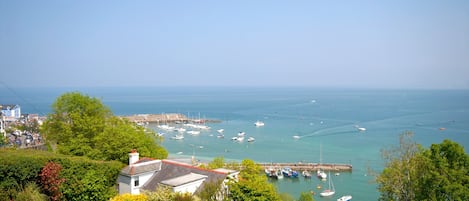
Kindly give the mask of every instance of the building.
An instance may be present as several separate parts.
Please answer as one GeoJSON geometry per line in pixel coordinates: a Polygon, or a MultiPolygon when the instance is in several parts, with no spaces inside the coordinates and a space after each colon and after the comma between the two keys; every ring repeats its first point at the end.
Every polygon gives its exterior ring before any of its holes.
{"type": "MultiPolygon", "coordinates": [[[[146,158],[140,159],[138,152],[134,151],[129,154],[129,165],[122,169],[118,178],[119,188],[119,194],[129,193],[132,194],[139,194],[141,190],[149,191],[153,191],[162,185],[171,187],[174,192],[188,193],[193,194],[203,189],[204,184],[211,182],[224,181],[228,178],[232,178],[236,179],[239,172],[232,170],[223,169],[211,170],[203,169],[189,164],[171,160],[158,160],[146,158]]],[[[225,182],[222,182],[222,189],[226,190],[225,182]]]]}
{"type": "Polygon", "coordinates": [[[20,118],[21,116],[21,109],[19,105],[0,105],[1,112],[3,116],[5,121],[15,121],[15,120],[20,118]]]}

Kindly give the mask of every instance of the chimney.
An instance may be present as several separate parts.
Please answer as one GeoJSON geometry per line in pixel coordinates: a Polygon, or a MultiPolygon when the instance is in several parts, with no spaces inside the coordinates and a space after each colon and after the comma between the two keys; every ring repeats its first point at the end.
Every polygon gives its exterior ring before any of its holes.
{"type": "Polygon", "coordinates": [[[136,149],[132,149],[131,152],[130,154],[129,152],[129,165],[131,165],[135,163],[139,160],[139,154],[136,149]]]}

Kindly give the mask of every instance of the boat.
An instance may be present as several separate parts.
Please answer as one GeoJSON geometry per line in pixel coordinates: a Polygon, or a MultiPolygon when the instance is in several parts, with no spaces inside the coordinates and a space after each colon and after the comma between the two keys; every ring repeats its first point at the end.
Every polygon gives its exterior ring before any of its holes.
{"type": "Polygon", "coordinates": [[[217,138],[224,138],[224,135],[223,134],[219,134],[218,133],[217,138]]]}
{"type": "Polygon", "coordinates": [[[293,138],[296,139],[300,139],[300,136],[296,135],[294,135],[293,138]]]}
{"type": "Polygon", "coordinates": [[[224,129],[218,129],[217,132],[221,134],[222,133],[224,132],[224,129]]]}
{"type": "Polygon", "coordinates": [[[337,199],[337,201],[348,201],[352,200],[352,196],[350,195],[347,195],[343,196],[337,199]]]}
{"type": "Polygon", "coordinates": [[[253,137],[249,137],[247,141],[250,142],[256,141],[255,140],[255,138],[253,137]]]}
{"type": "Polygon", "coordinates": [[[358,131],[366,131],[366,128],[362,127],[360,127],[357,125],[354,126],[356,127],[358,131]]]}
{"type": "Polygon", "coordinates": [[[282,169],[282,173],[284,177],[295,178],[299,177],[298,176],[298,172],[293,170],[290,167],[286,167],[282,169]]]}
{"type": "Polygon", "coordinates": [[[260,127],[265,125],[264,122],[260,121],[257,121],[254,123],[256,127],[260,127]]]}
{"type": "Polygon", "coordinates": [[[239,131],[238,136],[241,137],[245,136],[245,132],[240,132],[239,131]]]}
{"type": "MultiPolygon", "coordinates": [[[[331,177],[329,177],[329,179],[328,188],[326,189],[322,192],[320,194],[321,197],[326,197],[331,196],[335,194],[335,188],[331,177]]],[[[329,173],[330,175],[330,172],[329,173]]]]}
{"type": "Polygon", "coordinates": [[[177,140],[181,140],[185,138],[184,137],[183,135],[174,135],[176,136],[172,136],[171,139],[177,140]]]}
{"type": "Polygon", "coordinates": [[[238,136],[236,140],[236,141],[240,142],[244,141],[244,136],[238,136]]]}
{"type": "Polygon", "coordinates": [[[284,176],[281,170],[279,169],[276,170],[277,179],[283,179],[284,177],[284,176]]]}
{"type": "Polygon", "coordinates": [[[187,132],[186,131],[186,129],[184,128],[176,128],[173,130],[181,133],[187,132]]]}
{"type": "MultiPolygon", "coordinates": [[[[322,180],[326,180],[327,176],[327,175],[322,169],[318,169],[317,172],[317,177],[322,180]]],[[[322,144],[320,144],[320,161],[319,166],[322,162],[322,144]]]]}
{"type": "Polygon", "coordinates": [[[196,131],[192,130],[191,131],[187,131],[188,134],[193,135],[199,135],[200,133],[200,131],[196,131]]]}
{"type": "Polygon", "coordinates": [[[306,178],[311,178],[311,173],[309,171],[305,170],[303,171],[302,172],[302,176],[306,178]]]}

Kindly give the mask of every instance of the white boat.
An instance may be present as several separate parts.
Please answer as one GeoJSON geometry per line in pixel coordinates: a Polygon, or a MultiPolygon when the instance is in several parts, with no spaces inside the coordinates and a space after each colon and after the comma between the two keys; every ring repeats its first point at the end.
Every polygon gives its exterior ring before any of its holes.
{"type": "Polygon", "coordinates": [[[236,140],[239,142],[245,141],[244,140],[244,136],[239,136],[239,138],[238,136],[236,140]]]}
{"type": "Polygon", "coordinates": [[[177,140],[181,140],[185,138],[184,137],[183,135],[174,135],[176,136],[172,136],[171,139],[177,140]]]}
{"type": "Polygon", "coordinates": [[[187,131],[188,134],[193,135],[199,135],[200,133],[200,131],[196,131],[192,130],[191,131],[187,131]]]}
{"type": "Polygon", "coordinates": [[[166,130],[170,131],[175,129],[175,127],[167,125],[158,125],[158,128],[165,130],[166,130]]]}
{"type": "Polygon", "coordinates": [[[350,195],[347,195],[343,196],[336,200],[339,201],[348,201],[352,200],[352,196],[350,195]]]}
{"type": "Polygon", "coordinates": [[[217,132],[221,134],[222,133],[224,132],[224,129],[218,129],[217,132]]]}
{"type": "Polygon", "coordinates": [[[255,140],[255,138],[253,137],[249,137],[247,141],[250,142],[256,141],[255,140]]]}
{"type": "Polygon", "coordinates": [[[187,132],[186,131],[186,129],[184,128],[176,128],[173,130],[181,133],[187,132]]]}
{"type": "Polygon", "coordinates": [[[324,197],[331,196],[335,194],[335,188],[331,177],[329,177],[329,179],[328,188],[324,190],[324,191],[320,193],[320,196],[324,197]]]}
{"type": "Polygon", "coordinates": [[[358,131],[366,131],[366,128],[362,127],[360,127],[357,125],[354,126],[356,127],[358,131]]]}
{"type": "Polygon", "coordinates": [[[296,135],[294,135],[293,138],[296,139],[300,139],[300,136],[296,135]]]}
{"type": "Polygon", "coordinates": [[[219,134],[218,133],[217,138],[224,138],[224,135],[223,134],[219,134]]]}
{"type": "Polygon", "coordinates": [[[241,137],[245,136],[245,132],[240,132],[239,131],[238,136],[241,137]]]}
{"type": "Polygon", "coordinates": [[[264,122],[260,121],[257,121],[254,123],[256,127],[264,126],[265,125],[264,122]]]}
{"type": "Polygon", "coordinates": [[[311,178],[311,173],[306,170],[302,171],[302,173],[303,177],[307,178],[311,178]]]}
{"type": "MultiPolygon", "coordinates": [[[[327,176],[327,174],[323,171],[321,170],[323,169],[318,169],[317,172],[317,177],[322,180],[326,180],[327,176]]],[[[322,162],[322,144],[320,144],[320,161],[319,166],[322,162]]]]}

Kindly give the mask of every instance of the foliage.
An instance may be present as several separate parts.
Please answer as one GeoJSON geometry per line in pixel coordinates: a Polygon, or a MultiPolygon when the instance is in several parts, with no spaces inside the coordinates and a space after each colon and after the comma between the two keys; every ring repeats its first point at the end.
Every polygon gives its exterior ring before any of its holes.
{"type": "Polygon", "coordinates": [[[217,201],[217,195],[221,194],[220,193],[221,187],[223,180],[218,180],[220,181],[211,181],[213,182],[206,181],[202,190],[199,192],[197,194],[198,197],[205,201],[217,201]]]}
{"type": "Polygon", "coordinates": [[[110,199],[110,201],[147,201],[147,196],[144,194],[134,195],[127,193],[126,194],[118,195],[110,199]]]}
{"type": "Polygon", "coordinates": [[[53,104],[52,107],[53,112],[49,115],[42,128],[42,133],[50,140],[56,142],[59,153],[78,156],[86,156],[92,159],[103,160],[117,160],[126,163],[128,152],[132,149],[137,149],[141,156],[156,158],[167,158],[167,151],[159,145],[159,138],[155,138],[155,133],[152,131],[146,132],[142,127],[136,126],[132,123],[126,120],[113,116],[109,108],[102,104],[99,99],[90,97],[76,92],[62,94],[53,104]]]}
{"type": "Polygon", "coordinates": [[[238,182],[234,182],[230,183],[229,188],[231,199],[236,200],[241,200],[264,201],[274,201],[281,200],[276,190],[272,184],[268,183],[267,178],[260,174],[261,167],[253,161],[248,159],[246,159],[241,162],[242,169],[240,173],[240,178],[238,182]]]}
{"type": "Polygon", "coordinates": [[[81,157],[73,157],[56,154],[49,152],[34,150],[16,150],[0,149],[0,177],[0,200],[9,200],[15,197],[27,183],[31,182],[40,181],[40,172],[47,163],[51,161],[61,165],[62,169],[59,175],[66,180],[61,185],[61,191],[65,200],[107,200],[116,194],[115,185],[118,174],[124,165],[119,162],[110,162],[94,161],[81,157]]]}
{"type": "Polygon", "coordinates": [[[378,183],[378,189],[381,193],[380,200],[469,200],[469,157],[460,145],[449,140],[445,140],[440,144],[432,144],[429,150],[421,147],[413,141],[411,132],[406,132],[400,136],[400,146],[383,151],[383,157],[385,160],[385,168],[376,179],[378,183]]]}
{"type": "Polygon", "coordinates": [[[287,193],[279,193],[279,196],[282,201],[294,201],[294,200],[293,196],[287,193]]]}
{"type": "Polygon", "coordinates": [[[314,201],[313,196],[312,197],[311,193],[307,192],[302,192],[300,195],[299,200],[297,201],[314,201]]]}
{"type": "Polygon", "coordinates": [[[224,167],[225,164],[224,157],[222,156],[218,157],[215,157],[212,161],[208,163],[208,168],[211,169],[215,169],[224,167]]]}
{"type": "Polygon", "coordinates": [[[35,183],[31,182],[32,183],[27,183],[23,190],[17,193],[16,198],[13,200],[18,201],[47,201],[48,199],[48,197],[44,194],[41,193],[40,189],[35,183]]]}
{"type": "Polygon", "coordinates": [[[40,177],[40,184],[41,182],[43,188],[48,195],[49,195],[50,199],[54,201],[58,200],[62,197],[62,193],[60,191],[60,184],[64,182],[65,180],[64,178],[60,178],[59,175],[62,168],[61,165],[53,162],[48,162],[42,169],[39,175],[40,177]]]}

